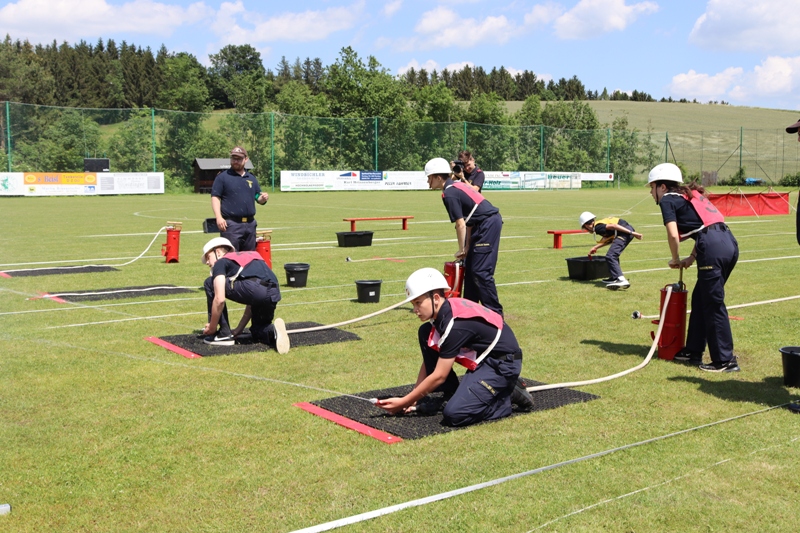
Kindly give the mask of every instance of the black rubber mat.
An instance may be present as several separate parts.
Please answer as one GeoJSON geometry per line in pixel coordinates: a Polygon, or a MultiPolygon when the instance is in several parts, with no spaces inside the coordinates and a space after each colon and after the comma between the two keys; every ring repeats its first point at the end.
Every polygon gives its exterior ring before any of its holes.
{"type": "MultiPolygon", "coordinates": [[[[216,346],[208,345],[203,342],[203,336],[198,334],[178,335],[160,337],[160,339],[202,356],[231,355],[259,351],[265,351],[271,349],[266,345],[254,342],[249,333],[243,333],[236,341],[234,346],[216,346]]],[[[334,328],[314,332],[300,333],[289,333],[292,349],[304,346],[310,346],[360,340],[359,336],[350,332],[334,328]]],[[[308,328],[323,325],[315,322],[296,322],[286,324],[287,330],[308,328]]]]}
{"type": "Polygon", "coordinates": [[[191,293],[201,290],[200,288],[192,289],[170,285],[157,285],[153,286],[143,286],[99,289],[95,289],[83,291],[73,291],[49,292],[48,295],[52,297],[56,297],[69,302],[95,301],[104,300],[132,298],[157,295],[161,296],[184,293],[191,293]]]}
{"type": "MultiPolygon", "coordinates": [[[[369,403],[349,396],[339,396],[309,403],[368,426],[402,438],[411,440],[448,432],[464,428],[446,426],[442,424],[443,417],[441,411],[435,414],[426,416],[413,413],[405,415],[389,415],[384,410],[369,403]]],[[[599,396],[570,389],[555,389],[531,393],[534,403],[533,412],[551,409],[575,403],[581,403],[599,398],[599,396]]],[[[354,396],[365,398],[377,398],[402,397],[412,390],[413,385],[405,385],[388,389],[368,391],[354,394],[354,396]]],[[[542,385],[542,383],[523,378],[528,386],[542,385]]],[[[432,393],[433,397],[441,397],[441,393],[432,393]]],[[[515,412],[510,416],[526,414],[515,412]]]]}
{"type": "Polygon", "coordinates": [[[7,271],[3,273],[10,277],[26,277],[52,275],[89,273],[113,271],[117,271],[118,269],[108,266],[101,266],[66,267],[47,268],[7,271]]]}

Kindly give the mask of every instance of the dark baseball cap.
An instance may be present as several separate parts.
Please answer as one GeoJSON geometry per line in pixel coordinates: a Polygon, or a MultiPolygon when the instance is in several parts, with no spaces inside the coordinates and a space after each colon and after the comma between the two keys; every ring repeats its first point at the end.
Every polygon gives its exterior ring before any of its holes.
{"type": "Polygon", "coordinates": [[[800,129],[800,120],[797,121],[797,122],[787,127],[786,130],[787,133],[797,133],[800,129]]]}
{"type": "Polygon", "coordinates": [[[238,146],[232,149],[230,153],[231,156],[237,155],[246,158],[248,157],[247,151],[243,148],[238,146]]]}

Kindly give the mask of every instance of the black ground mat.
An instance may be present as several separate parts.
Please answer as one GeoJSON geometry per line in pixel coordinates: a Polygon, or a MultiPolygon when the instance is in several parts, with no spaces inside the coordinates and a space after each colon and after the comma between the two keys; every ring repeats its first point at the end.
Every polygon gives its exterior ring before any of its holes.
{"type": "MultiPolygon", "coordinates": [[[[202,356],[231,355],[259,351],[270,350],[266,345],[254,342],[248,333],[243,333],[236,341],[234,346],[213,346],[203,343],[203,336],[198,334],[178,335],[160,337],[160,339],[202,356]]],[[[361,340],[359,336],[350,332],[334,328],[314,332],[298,333],[294,334],[288,331],[292,349],[303,346],[309,346],[342,342],[357,340],[361,340]]],[[[287,330],[308,328],[323,325],[315,322],[295,322],[286,324],[287,330]]]]}
{"type": "Polygon", "coordinates": [[[96,301],[103,300],[132,298],[155,295],[160,296],[195,292],[201,290],[199,287],[194,289],[182,287],[177,287],[173,285],[157,285],[153,286],[143,286],[99,289],[80,291],[49,292],[47,296],[56,297],[69,302],[96,301]]]}
{"type": "MultiPolygon", "coordinates": [[[[390,415],[380,408],[348,396],[339,396],[309,403],[365,425],[405,439],[417,439],[464,428],[446,426],[442,424],[443,417],[441,411],[435,414],[425,416],[414,413],[405,415],[390,415]]],[[[570,389],[555,389],[531,393],[535,406],[532,412],[552,409],[570,404],[585,402],[599,398],[599,396],[570,389]]],[[[366,398],[375,398],[402,397],[412,390],[413,385],[405,385],[388,389],[368,391],[354,394],[354,396],[366,398]]],[[[542,383],[523,378],[528,386],[542,385],[542,383]]],[[[432,393],[433,397],[440,397],[442,393],[432,393]]],[[[511,416],[525,414],[514,412],[511,416]]]]}
{"type": "Polygon", "coordinates": [[[65,267],[43,268],[22,270],[4,271],[4,274],[10,277],[26,277],[52,275],[90,273],[98,272],[117,271],[115,267],[96,265],[98,266],[65,267]]]}

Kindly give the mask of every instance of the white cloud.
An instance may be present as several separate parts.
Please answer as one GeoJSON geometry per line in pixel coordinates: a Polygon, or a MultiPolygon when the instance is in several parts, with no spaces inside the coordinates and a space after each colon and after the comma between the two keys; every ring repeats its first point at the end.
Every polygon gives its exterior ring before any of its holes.
{"type": "Polygon", "coordinates": [[[535,5],[531,11],[525,14],[524,19],[525,25],[530,26],[546,25],[551,23],[564,13],[564,7],[558,4],[550,2],[549,3],[535,5]]]}
{"type": "Polygon", "coordinates": [[[195,23],[213,16],[215,12],[202,1],[184,7],[146,0],[135,0],[114,6],[105,0],[21,0],[0,7],[0,34],[9,34],[15,39],[27,39],[33,42],[47,43],[54,39],[72,41],[121,33],[171,36],[181,26],[195,23]]]}
{"type": "Polygon", "coordinates": [[[460,14],[448,8],[441,6],[424,13],[415,27],[415,32],[421,36],[404,42],[400,47],[407,49],[447,48],[452,47],[469,48],[481,45],[492,44],[504,44],[520,31],[520,27],[511,22],[504,16],[490,16],[480,20],[472,18],[466,18],[460,14]]]}
{"type": "Polygon", "coordinates": [[[796,0],[709,0],[704,14],[697,19],[689,37],[690,42],[706,48],[736,51],[770,51],[782,53],[797,53],[800,49],[800,40],[797,36],[797,29],[800,25],[800,6],[796,0]]]}
{"type": "Polygon", "coordinates": [[[459,71],[463,69],[464,67],[469,66],[470,68],[474,68],[474,63],[470,61],[465,61],[463,62],[453,63],[447,64],[444,68],[451,72],[459,71]]]}
{"type": "Polygon", "coordinates": [[[385,4],[383,10],[384,14],[388,17],[390,17],[396,13],[402,6],[403,0],[394,0],[385,4]]]}
{"type": "Polygon", "coordinates": [[[678,98],[697,99],[701,101],[724,98],[733,85],[742,79],[743,69],[739,67],[729,67],[722,72],[714,75],[699,73],[693,70],[673,76],[669,89],[671,96],[678,98]]]}
{"type": "Polygon", "coordinates": [[[640,16],[658,12],[658,6],[655,2],[647,1],[626,5],[624,0],[581,0],[578,4],[572,9],[556,19],[554,25],[556,35],[563,39],[586,39],[594,37],[600,34],[615,31],[621,31],[634,22],[640,16]]]}
{"type": "Polygon", "coordinates": [[[416,59],[412,59],[408,64],[397,69],[398,75],[402,75],[412,68],[417,71],[424,69],[429,73],[430,73],[434,70],[440,71],[439,66],[437,62],[433,60],[429,60],[422,64],[419,63],[416,59]]]}
{"type": "Polygon", "coordinates": [[[318,11],[309,10],[298,13],[284,13],[259,22],[255,26],[246,37],[249,42],[272,42],[276,41],[293,42],[304,42],[324,40],[332,34],[336,32],[352,29],[362,20],[365,4],[364,0],[362,0],[349,6],[330,8],[318,11]]]}

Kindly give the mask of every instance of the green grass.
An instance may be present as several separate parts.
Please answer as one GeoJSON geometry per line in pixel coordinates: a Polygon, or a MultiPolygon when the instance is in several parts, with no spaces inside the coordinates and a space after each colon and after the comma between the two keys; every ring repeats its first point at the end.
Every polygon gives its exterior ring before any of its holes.
{"type": "MultiPolygon", "coordinates": [[[[2,198],[0,270],[51,265],[32,263],[91,259],[100,264],[122,263],[139,254],[166,220],[184,220],[180,263],[167,265],[158,254],[163,235],[144,258],[113,273],[0,279],[0,413],[0,503],[12,503],[13,514],[0,517],[1,531],[289,531],[502,477],[796,400],[797,390],[783,387],[779,347],[798,344],[798,300],[731,310],[741,374],[712,375],[660,360],[627,377],[582,389],[600,396],[596,401],[517,417],[420,440],[387,445],[306,413],[292,405],[333,395],[272,380],[349,393],[413,382],[419,363],[415,320],[406,307],[345,328],[362,336],[363,341],[293,349],[285,358],[272,351],[190,361],[144,341],[142,337],[192,333],[205,323],[205,302],[200,293],[69,305],[33,298],[40,293],[168,283],[198,288],[209,271],[198,260],[206,235],[194,233],[211,211],[207,195],[168,195],[94,198],[2,198]]],[[[341,531],[476,531],[525,532],[552,521],[543,531],[792,531],[796,526],[798,483],[796,464],[800,417],[778,409],[520,479],[491,488],[347,527],[341,531]],[[571,517],[559,517],[610,500],[571,517]]],[[[633,310],[656,315],[660,288],[676,280],[676,273],[665,269],[669,255],[659,214],[643,187],[639,188],[487,194],[506,220],[497,276],[500,298],[525,354],[524,375],[548,383],[600,377],[637,365],[649,350],[652,323],[628,318],[633,310]],[[573,228],[584,209],[600,215],[620,214],[646,236],[626,249],[621,263],[633,285],[627,292],[610,292],[593,283],[568,281],[565,258],[584,255],[593,244],[587,235],[567,235],[563,250],[554,250],[547,229],[573,228]]],[[[416,268],[441,265],[455,253],[454,233],[436,192],[275,193],[257,215],[262,228],[273,228],[273,262],[280,279],[284,262],[311,263],[307,289],[284,288],[277,314],[287,320],[333,323],[373,312],[403,299],[403,281],[416,268]],[[376,231],[371,248],[337,248],[335,232],[348,229],[343,216],[415,215],[405,233],[397,221],[362,223],[358,228],[376,231]],[[354,303],[356,279],[383,279],[380,304],[354,303]],[[389,256],[403,261],[344,262],[347,255],[355,260],[389,256]]],[[[731,305],[797,295],[798,264],[793,215],[729,220],[741,247],[741,260],[728,283],[726,302],[731,305]]],[[[692,269],[684,277],[691,288],[696,278],[692,269]]]]}

